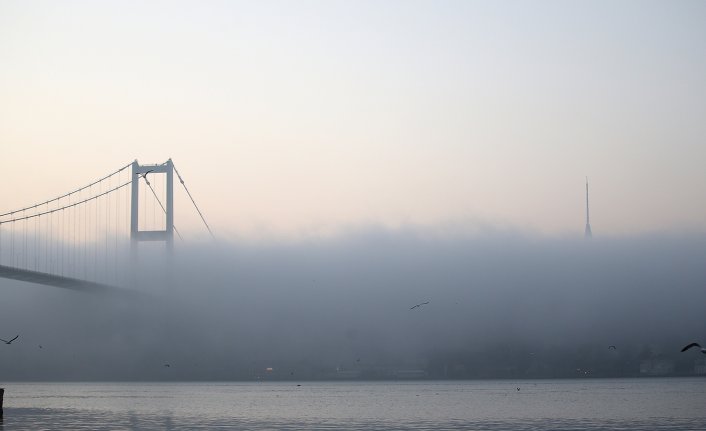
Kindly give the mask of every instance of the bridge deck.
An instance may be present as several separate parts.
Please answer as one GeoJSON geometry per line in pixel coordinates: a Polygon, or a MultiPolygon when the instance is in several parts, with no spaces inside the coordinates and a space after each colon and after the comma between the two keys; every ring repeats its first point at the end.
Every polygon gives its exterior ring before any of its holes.
{"type": "Polygon", "coordinates": [[[5,278],[32,283],[50,286],[81,291],[104,292],[128,292],[129,290],[105,284],[40,272],[22,269],[0,265],[0,278],[5,278]]]}

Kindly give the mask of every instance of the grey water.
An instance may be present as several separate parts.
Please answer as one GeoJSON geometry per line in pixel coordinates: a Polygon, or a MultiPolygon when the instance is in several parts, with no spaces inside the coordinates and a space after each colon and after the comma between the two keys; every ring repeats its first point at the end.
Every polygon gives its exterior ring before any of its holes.
{"type": "Polygon", "coordinates": [[[341,382],[105,383],[5,383],[5,408],[0,430],[72,429],[77,430],[178,430],[241,429],[261,430],[314,429],[397,429],[412,430],[435,429],[460,430],[595,430],[602,429],[661,430],[706,430],[706,378],[650,378],[645,379],[623,379],[500,381],[341,382]]]}

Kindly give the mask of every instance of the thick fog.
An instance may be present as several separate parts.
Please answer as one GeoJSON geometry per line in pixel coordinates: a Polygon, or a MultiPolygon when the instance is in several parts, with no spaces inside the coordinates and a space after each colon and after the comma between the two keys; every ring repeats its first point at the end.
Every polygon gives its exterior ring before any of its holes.
{"type": "Polygon", "coordinates": [[[509,232],[467,234],[416,229],[365,228],[330,237],[282,241],[247,241],[216,245],[177,243],[172,272],[166,272],[158,248],[141,250],[139,272],[130,288],[142,293],[135,295],[94,294],[0,279],[0,338],[20,337],[10,345],[0,344],[0,380],[213,380],[375,378],[422,376],[429,378],[505,378],[639,375],[639,361],[663,357],[675,362],[675,374],[690,374],[699,352],[678,353],[681,346],[692,341],[706,342],[706,235],[652,235],[623,238],[583,240],[530,236],[509,232]]]}

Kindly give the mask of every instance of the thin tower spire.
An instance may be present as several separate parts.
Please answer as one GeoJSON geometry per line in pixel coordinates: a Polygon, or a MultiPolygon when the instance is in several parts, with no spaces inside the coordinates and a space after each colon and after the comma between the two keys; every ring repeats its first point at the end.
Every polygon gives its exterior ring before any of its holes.
{"type": "Polygon", "coordinates": [[[589,239],[592,238],[592,233],[590,224],[589,203],[589,191],[588,180],[586,176],[586,219],[585,234],[585,238],[589,239]]]}

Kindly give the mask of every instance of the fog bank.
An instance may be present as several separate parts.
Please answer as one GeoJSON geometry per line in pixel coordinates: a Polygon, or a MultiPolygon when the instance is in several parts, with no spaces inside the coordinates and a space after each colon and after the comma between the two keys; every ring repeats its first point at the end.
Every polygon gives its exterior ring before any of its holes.
{"type": "MultiPolygon", "coordinates": [[[[178,244],[172,273],[137,274],[138,285],[129,286],[144,293],[130,298],[88,294],[0,279],[0,338],[21,336],[13,345],[0,345],[0,380],[176,380],[366,378],[425,377],[432,378],[551,377],[639,375],[639,361],[663,357],[676,362],[674,373],[691,373],[696,356],[677,352],[688,341],[706,342],[706,320],[702,317],[706,294],[706,236],[651,235],[626,238],[584,240],[532,237],[509,233],[437,235],[422,230],[367,228],[328,238],[224,244],[178,244]],[[428,301],[426,305],[410,310],[413,305],[428,301]]],[[[146,252],[141,254],[143,268],[161,259],[146,252]]]]}

